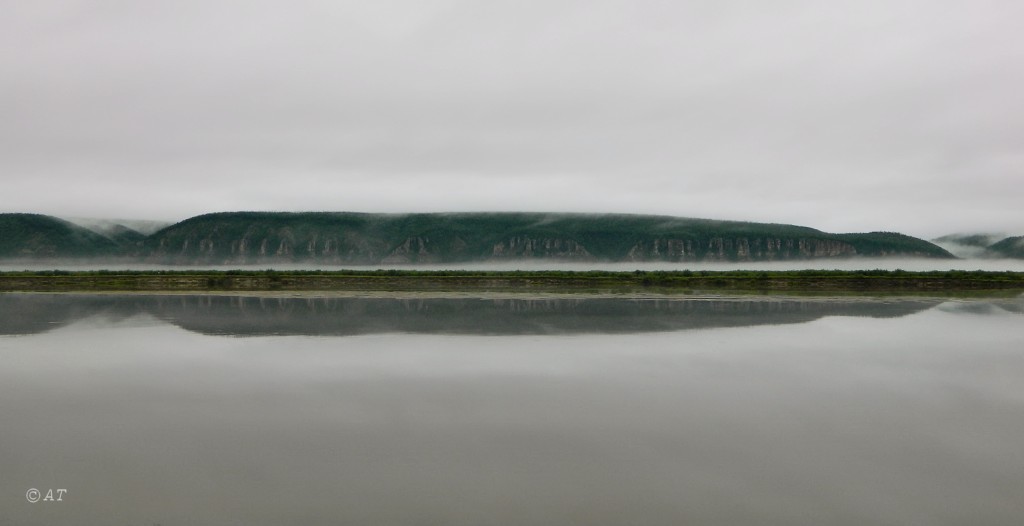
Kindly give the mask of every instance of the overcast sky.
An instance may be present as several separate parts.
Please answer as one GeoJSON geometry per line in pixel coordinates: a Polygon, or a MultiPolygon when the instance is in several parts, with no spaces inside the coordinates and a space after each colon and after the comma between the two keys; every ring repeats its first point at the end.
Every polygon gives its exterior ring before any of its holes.
{"type": "Polygon", "coordinates": [[[925,238],[956,231],[1001,231],[1024,235],[1024,3],[1017,0],[685,1],[323,1],[0,1],[0,210],[72,216],[178,220],[204,212],[234,210],[434,211],[516,210],[650,213],[800,224],[832,231],[898,230],[925,238]]]}

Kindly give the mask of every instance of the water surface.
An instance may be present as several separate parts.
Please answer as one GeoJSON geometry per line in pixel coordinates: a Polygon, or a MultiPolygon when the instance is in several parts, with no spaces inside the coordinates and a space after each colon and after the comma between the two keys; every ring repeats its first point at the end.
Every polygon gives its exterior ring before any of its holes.
{"type": "Polygon", "coordinates": [[[494,297],[297,297],[2,294],[0,309],[0,524],[246,524],[523,524],[840,524],[1020,524],[1024,509],[1024,320],[1021,300],[873,299],[869,298],[500,296],[494,297]],[[66,488],[63,502],[27,502],[27,489],[66,488]]]}

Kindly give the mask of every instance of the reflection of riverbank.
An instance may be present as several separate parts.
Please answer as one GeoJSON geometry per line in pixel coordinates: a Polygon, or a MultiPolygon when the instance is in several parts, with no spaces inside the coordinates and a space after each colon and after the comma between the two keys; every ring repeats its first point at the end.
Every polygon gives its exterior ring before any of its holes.
{"type": "Polygon", "coordinates": [[[829,316],[898,317],[920,312],[942,303],[941,299],[794,298],[776,297],[720,297],[716,298],[563,296],[428,297],[409,295],[390,297],[306,297],[222,295],[4,294],[0,296],[0,334],[27,334],[43,332],[81,320],[97,316],[117,320],[143,313],[196,333],[241,336],[280,335],[347,335],[395,332],[429,334],[568,334],[652,332],[710,328],[802,323],[829,316]]]}
{"type": "Polygon", "coordinates": [[[537,271],[509,272],[436,271],[369,271],[311,272],[245,271],[238,270],[218,271],[133,272],[128,271],[0,273],[0,291],[41,292],[116,292],[149,291],[157,292],[364,291],[503,292],[618,292],[633,293],[723,291],[771,292],[938,293],[987,291],[1024,292],[1024,273],[971,271],[921,272],[875,270],[863,271],[701,272],[686,271],[674,272],[611,272],[599,271],[577,272],[537,271]]]}

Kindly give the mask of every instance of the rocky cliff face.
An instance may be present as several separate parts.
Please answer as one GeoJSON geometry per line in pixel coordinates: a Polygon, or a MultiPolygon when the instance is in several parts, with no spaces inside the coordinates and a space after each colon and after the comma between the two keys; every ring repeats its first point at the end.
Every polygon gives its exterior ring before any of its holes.
{"type": "Polygon", "coordinates": [[[430,236],[418,236],[407,238],[391,249],[380,262],[384,264],[438,263],[444,261],[446,254],[454,253],[459,254],[465,252],[466,243],[457,237],[447,243],[437,240],[432,240],[430,236]]]}
{"type": "MultiPolygon", "coordinates": [[[[240,264],[279,261],[314,261],[338,264],[405,264],[524,259],[546,259],[570,261],[592,261],[605,259],[636,262],[727,261],[768,261],[855,256],[861,254],[853,243],[834,239],[769,237],[765,238],[735,237],[713,237],[706,239],[658,238],[635,241],[625,253],[611,258],[598,257],[579,241],[570,238],[512,235],[489,244],[486,248],[475,246],[460,237],[437,239],[430,236],[411,236],[394,243],[366,238],[350,233],[316,233],[302,238],[286,229],[271,235],[222,238],[212,233],[204,237],[192,236],[186,237],[176,244],[163,240],[149,256],[150,261],[172,260],[176,262],[194,261],[199,263],[240,264]]],[[[892,255],[900,252],[883,250],[870,255],[892,255]]]]}
{"type": "MultiPolygon", "coordinates": [[[[251,229],[238,237],[215,230],[210,232],[195,231],[179,237],[160,237],[154,248],[142,254],[148,262],[156,262],[215,264],[248,264],[279,261],[321,261],[329,263],[365,263],[379,261],[384,253],[380,245],[342,231],[334,232],[318,232],[298,234],[290,227],[275,230],[251,229]]],[[[399,246],[394,249],[395,257],[399,259],[404,247],[399,246]]],[[[409,248],[411,241],[405,244],[405,250],[409,248]]]]}
{"type": "Polygon", "coordinates": [[[857,249],[850,243],[836,240],[809,238],[782,238],[714,237],[707,240],[693,239],[673,239],[657,238],[652,240],[636,242],[626,255],[627,261],[763,261],[854,256],[858,254],[857,249]]]}
{"type": "Polygon", "coordinates": [[[491,259],[520,259],[539,258],[569,260],[590,260],[594,259],[593,255],[577,241],[571,239],[553,238],[534,238],[520,235],[511,237],[494,244],[490,255],[491,259]]]}

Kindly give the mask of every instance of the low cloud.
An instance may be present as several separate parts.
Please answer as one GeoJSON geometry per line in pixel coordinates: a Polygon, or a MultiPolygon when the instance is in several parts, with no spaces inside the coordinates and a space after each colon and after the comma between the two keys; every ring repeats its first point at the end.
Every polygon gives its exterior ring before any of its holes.
{"type": "Polygon", "coordinates": [[[923,236],[974,230],[1024,231],[1019,205],[1024,163],[1023,69],[1019,65],[1024,42],[1016,27],[1024,8],[1009,2],[896,0],[850,4],[792,1],[763,6],[739,2],[296,2],[194,2],[20,3],[9,6],[0,27],[5,97],[0,103],[0,167],[5,179],[0,208],[62,215],[173,220],[208,211],[250,209],[401,211],[523,210],[651,213],[798,223],[833,231],[900,230],[923,236]]]}

